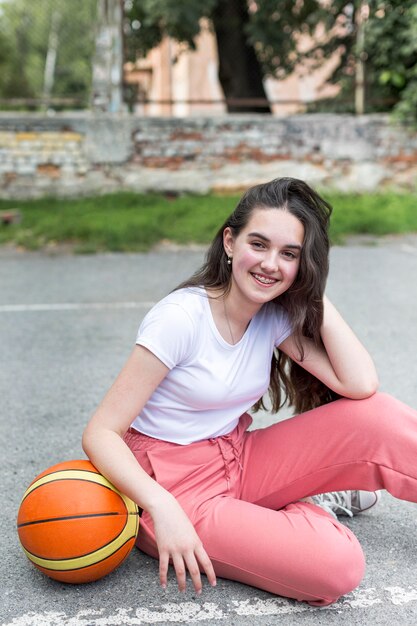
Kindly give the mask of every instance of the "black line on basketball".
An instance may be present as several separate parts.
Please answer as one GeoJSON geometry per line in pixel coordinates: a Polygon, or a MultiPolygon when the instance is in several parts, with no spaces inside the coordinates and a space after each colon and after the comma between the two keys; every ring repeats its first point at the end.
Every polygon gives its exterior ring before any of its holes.
{"type": "Polygon", "coordinates": [[[67,516],[37,520],[22,523],[17,525],[18,528],[20,528],[32,525],[51,522],[71,520],[86,518],[102,517],[122,515],[126,515],[126,513],[112,512],[104,512],[106,513],[87,514],[67,516]]]}

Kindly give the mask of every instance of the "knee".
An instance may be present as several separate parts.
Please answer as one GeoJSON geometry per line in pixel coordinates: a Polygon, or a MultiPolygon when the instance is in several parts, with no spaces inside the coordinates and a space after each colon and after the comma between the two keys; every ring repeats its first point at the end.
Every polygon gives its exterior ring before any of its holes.
{"type": "Polygon", "coordinates": [[[393,396],[387,393],[383,392],[377,392],[362,401],[363,402],[368,404],[374,410],[378,413],[382,415],[392,415],[392,413],[401,410],[405,405],[401,401],[397,399],[393,396]]]}
{"type": "Polygon", "coordinates": [[[387,393],[378,392],[367,398],[362,400],[348,400],[349,406],[349,413],[352,419],[358,421],[361,426],[366,427],[367,430],[374,428],[377,433],[381,434],[385,427],[392,429],[394,423],[398,424],[398,420],[410,409],[403,403],[387,393]]]}
{"type": "Polygon", "coordinates": [[[337,546],[335,545],[327,551],[320,560],[318,588],[320,589],[319,595],[321,599],[313,604],[322,605],[326,605],[335,602],[342,596],[350,592],[358,586],[362,580],[365,572],[365,558],[361,547],[355,536],[345,527],[341,528],[342,539],[337,546]]]}

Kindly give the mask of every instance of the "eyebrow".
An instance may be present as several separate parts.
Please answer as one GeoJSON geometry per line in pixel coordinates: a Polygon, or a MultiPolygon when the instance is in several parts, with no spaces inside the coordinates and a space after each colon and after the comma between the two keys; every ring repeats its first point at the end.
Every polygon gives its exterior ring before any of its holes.
{"type": "MultiPolygon", "coordinates": [[[[252,232],[248,234],[248,237],[255,237],[260,239],[266,242],[270,243],[271,240],[269,238],[262,234],[257,232],[252,232]]],[[[302,246],[298,244],[287,244],[283,247],[287,248],[301,250],[302,246]]]]}

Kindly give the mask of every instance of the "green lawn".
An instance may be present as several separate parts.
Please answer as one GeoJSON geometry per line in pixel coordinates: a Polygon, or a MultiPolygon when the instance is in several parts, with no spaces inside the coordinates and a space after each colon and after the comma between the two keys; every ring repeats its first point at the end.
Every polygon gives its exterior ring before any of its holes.
{"type": "MultiPolygon", "coordinates": [[[[12,209],[18,210],[22,218],[18,224],[2,224],[0,219],[0,243],[10,243],[32,250],[42,248],[51,243],[72,244],[75,252],[120,251],[146,251],[164,238],[180,244],[197,243],[205,244],[209,242],[221,224],[237,203],[239,195],[185,195],[174,198],[153,194],[118,193],[109,195],[71,200],[47,199],[28,201],[18,201],[0,200],[0,217],[12,209]]],[[[333,242],[341,243],[346,235],[363,233],[377,235],[396,233],[417,232],[417,194],[395,193],[391,192],[378,194],[322,194],[334,207],[331,223],[331,237],[333,242]]]]}

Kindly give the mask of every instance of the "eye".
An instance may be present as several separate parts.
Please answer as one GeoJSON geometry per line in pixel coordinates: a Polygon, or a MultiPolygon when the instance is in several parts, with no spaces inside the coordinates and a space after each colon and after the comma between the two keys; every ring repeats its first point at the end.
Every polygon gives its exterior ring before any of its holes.
{"type": "Polygon", "coordinates": [[[293,252],[288,250],[289,251],[283,251],[282,255],[291,260],[293,259],[297,259],[298,257],[298,255],[293,252]]]}
{"type": "Polygon", "coordinates": [[[265,247],[264,243],[263,243],[260,241],[252,241],[251,244],[252,247],[256,249],[264,249],[265,247]]]}

